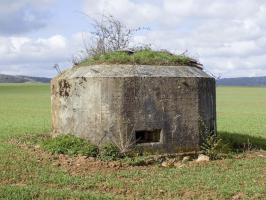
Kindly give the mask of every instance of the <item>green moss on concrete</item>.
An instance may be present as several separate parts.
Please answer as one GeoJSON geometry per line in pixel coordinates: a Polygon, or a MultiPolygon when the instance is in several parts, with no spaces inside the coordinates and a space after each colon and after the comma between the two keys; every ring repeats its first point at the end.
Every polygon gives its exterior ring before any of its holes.
{"type": "Polygon", "coordinates": [[[164,65],[168,66],[172,65],[176,66],[177,65],[200,66],[200,64],[195,60],[187,56],[183,55],[177,55],[170,53],[166,51],[155,51],[148,49],[144,49],[146,50],[140,50],[135,52],[121,51],[117,51],[104,54],[91,57],[81,62],[78,66],[84,66],[98,64],[129,64],[150,65],[164,65]]]}

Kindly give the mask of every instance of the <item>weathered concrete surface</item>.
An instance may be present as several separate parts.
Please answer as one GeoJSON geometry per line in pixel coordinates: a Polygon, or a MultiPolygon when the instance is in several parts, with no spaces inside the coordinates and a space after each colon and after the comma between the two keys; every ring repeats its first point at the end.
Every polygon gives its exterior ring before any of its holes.
{"type": "Polygon", "coordinates": [[[216,130],[215,91],[215,80],[200,69],[195,67],[183,66],[143,66],[121,65],[96,65],[87,67],[73,68],[65,72],[52,80],[52,121],[54,133],[71,133],[88,139],[93,143],[98,144],[114,140],[123,143],[133,142],[136,138],[136,132],[141,131],[148,131],[148,134],[153,134],[154,131],[160,132],[159,141],[136,144],[137,146],[148,150],[161,152],[174,153],[180,151],[185,151],[198,150],[200,143],[200,131],[202,122],[211,130],[216,130]]]}

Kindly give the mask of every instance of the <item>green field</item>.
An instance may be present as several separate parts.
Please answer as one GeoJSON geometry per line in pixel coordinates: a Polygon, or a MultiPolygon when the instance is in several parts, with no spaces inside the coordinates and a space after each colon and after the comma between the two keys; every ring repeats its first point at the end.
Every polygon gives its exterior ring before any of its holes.
{"type": "MultiPolygon", "coordinates": [[[[48,85],[12,84],[5,84],[0,86],[0,199],[123,199],[127,198],[148,199],[230,199],[234,196],[239,196],[248,199],[266,199],[266,157],[255,156],[251,158],[239,159],[227,159],[220,161],[213,161],[203,165],[197,164],[178,169],[174,168],[162,168],[158,166],[147,168],[135,167],[129,170],[119,170],[111,172],[92,172],[88,171],[82,175],[72,175],[64,169],[53,165],[51,160],[45,159],[40,162],[38,156],[7,142],[10,137],[27,133],[36,134],[50,131],[50,94],[48,85]]],[[[252,87],[218,87],[217,92],[217,105],[218,129],[224,138],[247,141],[249,137],[260,146],[266,145],[266,88],[252,87]]]]}
{"type": "Polygon", "coordinates": [[[266,138],[266,87],[219,87],[217,90],[217,106],[218,128],[219,131],[224,131],[237,133],[246,135],[261,136],[266,138]]]}

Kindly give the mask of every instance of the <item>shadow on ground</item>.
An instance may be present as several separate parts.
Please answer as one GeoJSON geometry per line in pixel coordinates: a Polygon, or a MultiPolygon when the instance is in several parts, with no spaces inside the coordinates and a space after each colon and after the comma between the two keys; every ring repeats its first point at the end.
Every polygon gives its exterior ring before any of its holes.
{"type": "Polygon", "coordinates": [[[236,151],[241,150],[257,149],[261,149],[266,150],[266,138],[253,136],[241,134],[240,133],[224,132],[219,132],[218,135],[222,138],[224,142],[229,144],[233,147],[232,148],[236,150],[236,151]]]}

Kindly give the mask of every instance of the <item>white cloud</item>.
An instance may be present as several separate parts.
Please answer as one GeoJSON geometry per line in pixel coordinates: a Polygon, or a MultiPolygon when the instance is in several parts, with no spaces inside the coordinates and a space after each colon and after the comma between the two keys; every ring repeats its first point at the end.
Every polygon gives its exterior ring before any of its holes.
{"type": "Polygon", "coordinates": [[[64,69],[72,66],[72,60],[73,56],[78,55],[84,48],[84,43],[89,36],[89,34],[81,32],[78,32],[68,37],[59,34],[48,37],[36,38],[34,39],[30,37],[20,36],[12,36],[8,37],[4,36],[0,36],[0,74],[17,74],[28,75],[47,76],[51,77],[56,75],[56,71],[53,69],[54,64],[59,64],[61,69],[64,69]]]}
{"type": "Polygon", "coordinates": [[[26,37],[0,37],[1,46],[2,46],[0,53],[2,58],[1,63],[7,64],[19,62],[21,63],[38,62],[55,59],[56,60],[64,59],[67,52],[67,48],[68,48],[66,39],[60,35],[55,35],[48,38],[43,38],[33,39],[26,37]]]}
{"type": "Polygon", "coordinates": [[[39,29],[47,25],[47,19],[49,18],[49,14],[48,10],[54,0],[41,0],[35,1],[37,0],[1,0],[0,3],[0,34],[10,35],[11,34],[19,34],[27,32],[34,30],[39,29]]]}
{"type": "Polygon", "coordinates": [[[257,75],[266,75],[266,60],[262,58],[266,55],[266,1],[260,0],[237,0],[233,1],[223,0],[168,0],[152,1],[114,0],[110,1],[100,0],[96,2],[91,0],[86,0],[84,9],[86,13],[90,15],[103,13],[103,12],[111,14],[119,18],[126,23],[136,26],[151,26],[151,31],[138,35],[135,39],[135,43],[151,43],[156,48],[168,49],[179,53],[188,50],[192,56],[199,58],[205,66],[207,70],[228,77],[232,76],[256,74],[257,75]]]}
{"type": "Polygon", "coordinates": [[[98,17],[102,15],[103,13],[108,14],[114,15],[114,16],[119,18],[128,24],[134,26],[138,26],[144,22],[154,22],[152,21],[160,16],[160,7],[154,5],[152,1],[144,1],[136,2],[128,0],[113,0],[115,1],[98,0],[97,2],[94,0],[85,0],[84,12],[90,16],[93,17],[98,17]]]}
{"type": "MultiPolygon", "coordinates": [[[[98,17],[103,13],[113,15],[132,27],[150,27],[151,31],[144,31],[139,33],[134,39],[134,43],[152,43],[154,48],[161,49],[168,49],[177,53],[181,53],[187,50],[190,55],[199,59],[204,65],[207,71],[226,77],[239,76],[262,75],[266,76],[266,1],[262,0],[237,0],[233,1],[225,0],[114,0],[110,1],[106,0],[83,0],[83,12],[93,17],[98,17]]],[[[6,72],[11,73],[15,73],[46,74],[50,76],[53,73],[50,67],[55,63],[61,63],[65,66],[70,64],[71,56],[83,48],[83,41],[88,35],[78,32],[72,36],[68,37],[64,35],[64,30],[56,35],[48,37],[32,38],[26,35],[27,32],[38,29],[47,25],[47,15],[49,15],[49,10],[55,1],[53,0],[0,0],[0,7],[0,46],[0,73],[6,72]]]]}
{"type": "Polygon", "coordinates": [[[40,38],[34,39],[27,37],[0,37],[0,55],[1,59],[0,66],[0,73],[19,74],[28,74],[32,75],[36,74],[46,76],[51,76],[55,73],[52,67],[55,63],[59,63],[63,68],[67,66],[71,65],[71,56],[77,50],[72,44],[72,38],[68,39],[60,35],[56,35],[46,38],[40,38]]]}

